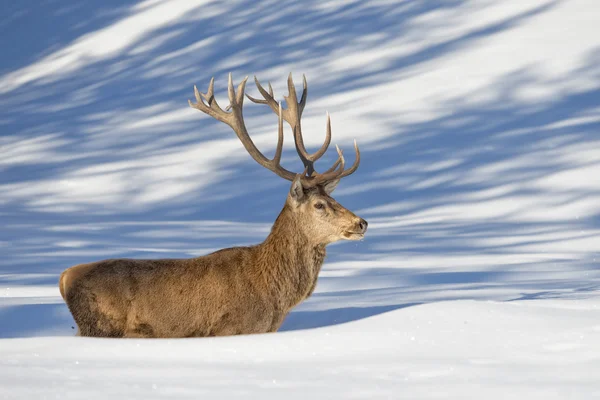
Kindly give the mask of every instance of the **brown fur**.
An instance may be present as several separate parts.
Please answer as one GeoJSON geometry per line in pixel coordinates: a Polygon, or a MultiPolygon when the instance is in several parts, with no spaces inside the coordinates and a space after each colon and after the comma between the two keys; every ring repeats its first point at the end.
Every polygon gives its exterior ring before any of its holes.
{"type": "Polygon", "coordinates": [[[73,266],[62,273],[59,282],[60,291],[79,328],[77,335],[103,337],[200,337],[273,332],[278,329],[291,309],[313,293],[326,254],[325,245],[340,240],[356,240],[362,238],[366,229],[366,223],[329,196],[337,182],[308,189],[303,188],[300,179],[295,179],[285,204],[265,242],[254,246],[228,248],[198,258],[150,260],[114,259],[73,266]],[[318,203],[323,204],[322,209],[314,206],[318,203]]]}

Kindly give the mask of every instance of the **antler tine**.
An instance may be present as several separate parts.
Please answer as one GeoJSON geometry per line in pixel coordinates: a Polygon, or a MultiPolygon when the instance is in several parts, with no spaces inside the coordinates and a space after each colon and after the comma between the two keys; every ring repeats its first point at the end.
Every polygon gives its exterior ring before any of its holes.
{"type": "Polygon", "coordinates": [[[241,107],[243,104],[245,87],[248,79],[247,75],[244,80],[238,85],[236,96],[236,103],[238,103],[241,107]]]}
{"type": "Polygon", "coordinates": [[[236,99],[234,87],[231,73],[229,73],[228,80],[228,94],[229,100],[231,105],[233,105],[236,99]]]}
{"type": "MultiPolygon", "coordinates": [[[[261,94],[264,98],[263,100],[254,98],[248,94],[245,95],[253,102],[259,104],[265,104],[269,105],[274,112],[278,115],[278,106],[276,101],[273,96],[273,92],[270,82],[269,85],[269,92],[266,91],[259,82],[256,76],[254,78],[256,86],[261,94]]],[[[287,122],[287,117],[286,120],[287,122]]]]}
{"type": "Polygon", "coordinates": [[[205,98],[208,103],[210,104],[214,98],[214,77],[211,77],[208,90],[206,95],[204,95],[205,98]]]}
{"type": "Polygon", "coordinates": [[[325,141],[319,150],[314,153],[310,155],[310,159],[313,163],[323,156],[327,150],[330,144],[331,140],[331,124],[330,115],[328,111],[326,114],[327,115],[326,136],[325,141]]]}
{"type": "Polygon", "coordinates": [[[326,172],[325,170],[324,174],[327,173],[334,171],[340,163],[341,160],[339,158],[338,156],[338,158],[334,164],[333,164],[331,168],[329,168],[326,172]]]}
{"type": "MultiPolygon", "coordinates": [[[[202,94],[197,88],[195,84],[194,87],[194,92],[196,99],[197,102],[200,103],[204,103],[203,98],[204,94],[202,94]]],[[[191,105],[191,101],[189,100],[188,101],[191,105]]]]}
{"type": "MultiPolygon", "coordinates": [[[[246,76],[244,80],[239,84],[237,89],[235,93],[235,102],[241,107],[243,104],[245,86],[247,82],[248,76],[246,76]]],[[[232,109],[231,97],[230,98],[230,104],[226,107],[225,111],[230,111],[228,110],[232,109]]],[[[231,96],[231,93],[228,86],[228,95],[231,96]]],[[[233,87],[233,85],[231,82],[231,87],[233,87]]],[[[231,79],[231,75],[230,73],[230,77],[231,79]]]]}
{"type": "Polygon", "coordinates": [[[303,91],[299,105],[299,113],[301,116],[306,103],[307,97],[307,81],[305,76],[303,73],[303,91]]]}
{"type": "Polygon", "coordinates": [[[356,171],[360,163],[360,152],[355,138],[354,140],[354,144],[355,152],[356,156],[355,161],[352,166],[352,167],[342,172],[339,177],[340,179],[353,173],[356,171]]]}
{"type": "Polygon", "coordinates": [[[197,100],[197,102],[201,102],[203,97],[209,105],[210,105],[214,97],[213,93],[214,87],[214,77],[212,77],[209,86],[208,90],[206,94],[202,93],[197,90],[196,86],[194,86],[195,96],[197,100]]]}
{"type": "Polygon", "coordinates": [[[227,115],[229,115],[227,112],[223,111],[214,97],[214,78],[212,78],[210,82],[208,90],[206,94],[200,92],[194,84],[194,93],[197,101],[195,104],[188,100],[189,107],[195,108],[213,117],[218,120],[229,124],[227,115]]]}
{"type": "Polygon", "coordinates": [[[299,124],[297,125],[292,125],[293,129],[293,133],[296,151],[297,151],[299,157],[307,170],[308,176],[311,176],[315,172],[313,162],[309,158],[309,156],[304,147],[304,145],[301,132],[301,128],[299,124]]]}
{"type": "Polygon", "coordinates": [[[278,140],[276,150],[274,157],[272,161],[276,164],[279,165],[281,160],[283,145],[283,136],[284,138],[283,131],[283,123],[282,110],[281,103],[279,103],[279,107],[278,130],[278,140]]]}
{"type": "Polygon", "coordinates": [[[339,171],[343,171],[345,166],[345,158],[344,158],[342,150],[336,144],[336,149],[338,153],[338,158],[340,161],[339,171]]]}
{"type": "Polygon", "coordinates": [[[288,77],[287,83],[288,85],[288,96],[284,96],[287,100],[288,98],[293,101],[293,105],[288,103],[288,109],[292,107],[297,107],[297,99],[295,87],[293,80],[292,74],[291,71],[288,77]]]}

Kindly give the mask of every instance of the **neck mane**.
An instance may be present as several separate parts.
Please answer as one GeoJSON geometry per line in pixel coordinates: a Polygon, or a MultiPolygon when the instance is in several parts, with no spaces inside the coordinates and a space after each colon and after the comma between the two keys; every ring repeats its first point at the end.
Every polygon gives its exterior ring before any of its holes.
{"type": "Polygon", "coordinates": [[[280,299],[280,309],[287,311],[312,294],[316,285],[318,275],[326,255],[325,244],[315,243],[306,233],[292,211],[287,202],[274,224],[269,235],[264,242],[257,246],[258,254],[258,261],[257,266],[269,285],[276,293],[276,298],[280,299]]]}

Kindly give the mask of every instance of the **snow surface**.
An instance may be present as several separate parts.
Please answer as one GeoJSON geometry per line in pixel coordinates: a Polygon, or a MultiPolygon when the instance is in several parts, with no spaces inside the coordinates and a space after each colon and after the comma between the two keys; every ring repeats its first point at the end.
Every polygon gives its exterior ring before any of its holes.
{"type": "MultiPolygon", "coordinates": [[[[170,1],[94,0],[69,4],[51,1],[3,3],[0,23],[0,251],[0,399],[213,398],[469,398],[584,399],[600,397],[600,4],[595,0],[425,1],[170,1]],[[167,340],[111,340],[74,337],[73,321],[57,290],[58,274],[69,265],[112,257],[194,257],[227,246],[257,243],[265,237],[283,202],[289,185],[252,161],[230,129],[186,106],[194,84],[203,89],[215,75],[217,96],[224,99],[227,73],[231,71],[236,81],[253,74],[271,83],[280,99],[290,70],[298,83],[305,72],[310,87],[303,123],[307,144],[313,149],[323,141],[326,109],[332,114],[333,140],[350,155],[353,137],[362,149],[362,166],[335,191],[337,200],[370,222],[365,241],[331,245],[315,294],[289,315],[280,333],[222,338],[167,340]]],[[[258,146],[272,156],[277,126],[270,110],[247,103],[246,122],[258,146]]],[[[291,140],[286,141],[283,163],[292,170],[299,164],[291,140]]],[[[336,158],[330,151],[322,166],[336,158]]]]}

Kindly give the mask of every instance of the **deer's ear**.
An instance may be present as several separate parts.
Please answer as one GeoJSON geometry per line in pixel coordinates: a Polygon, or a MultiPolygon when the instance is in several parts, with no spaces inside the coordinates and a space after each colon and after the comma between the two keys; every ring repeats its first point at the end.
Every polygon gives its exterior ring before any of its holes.
{"type": "Polygon", "coordinates": [[[329,195],[333,192],[339,183],[340,181],[340,179],[335,179],[337,180],[330,181],[324,184],[323,187],[324,191],[329,195]]]}
{"type": "Polygon", "coordinates": [[[290,197],[293,202],[298,203],[303,199],[305,195],[301,180],[300,175],[297,175],[292,183],[290,190],[290,197]]]}

